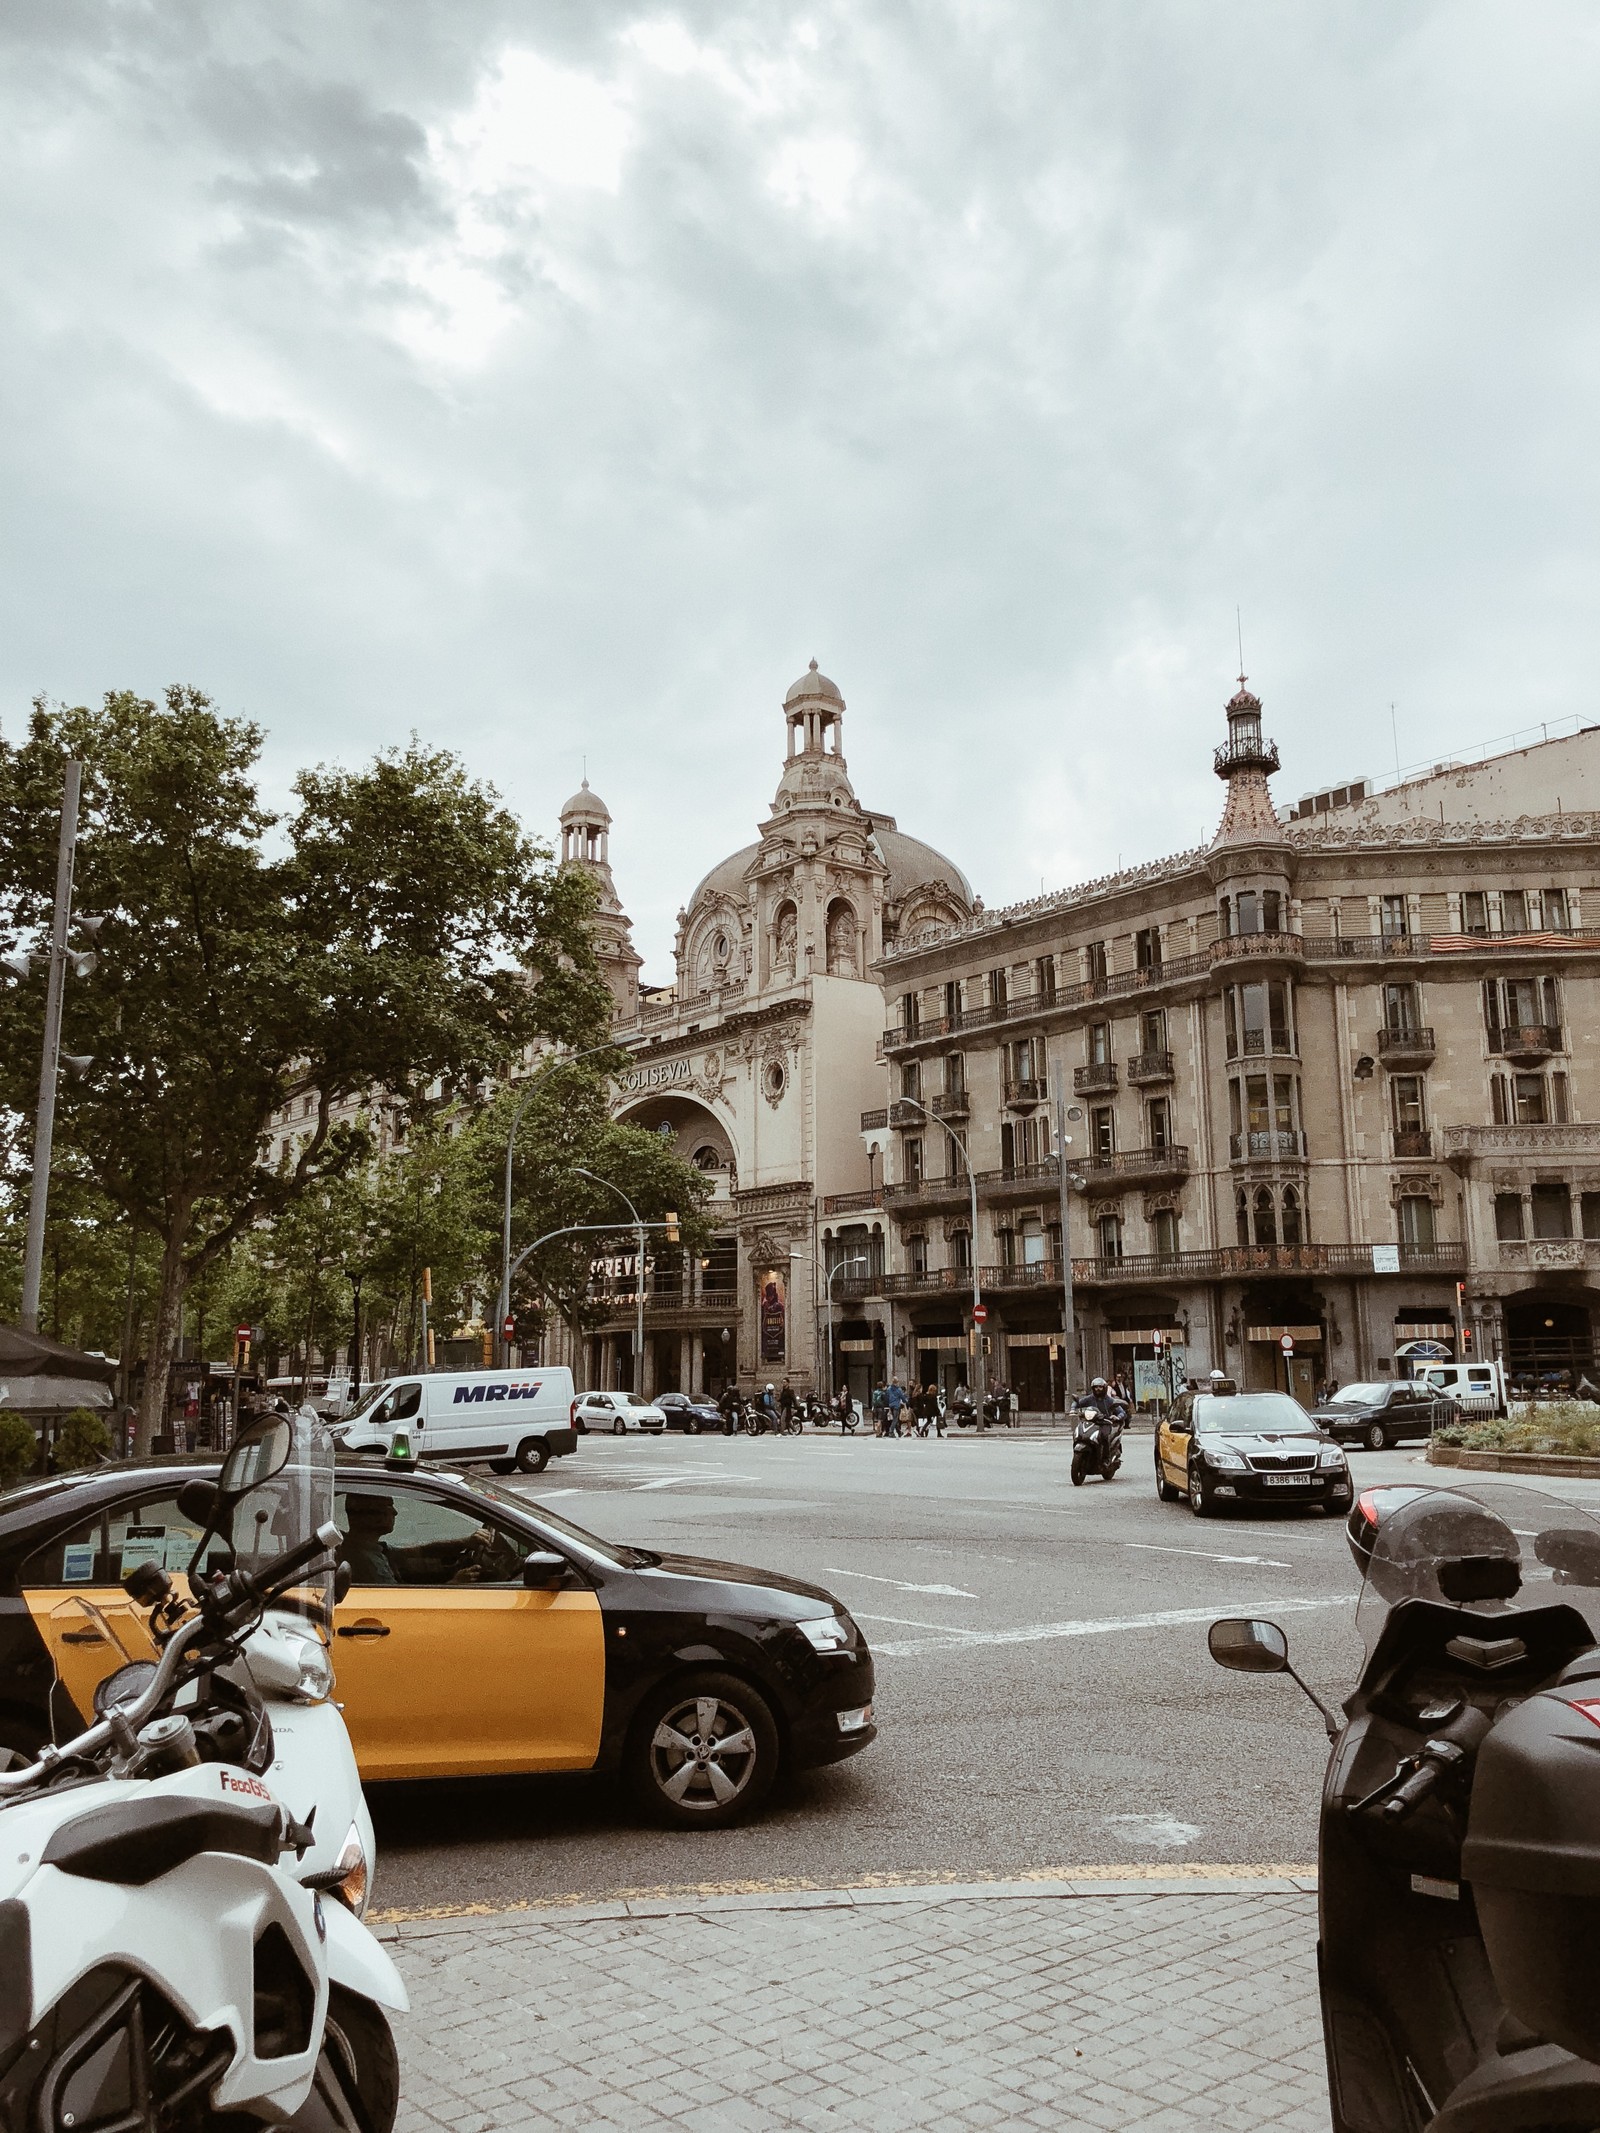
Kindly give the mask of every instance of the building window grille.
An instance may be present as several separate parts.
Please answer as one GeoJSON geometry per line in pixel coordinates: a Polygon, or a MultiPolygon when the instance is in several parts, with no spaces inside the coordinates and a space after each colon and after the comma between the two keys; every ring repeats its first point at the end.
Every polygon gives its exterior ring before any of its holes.
{"type": "Polygon", "coordinates": [[[1565,1183],[1535,1183],[1531,1192],[1533,1236],[1537,1239],[1568,1239],[1573,1234],[1570,1193],[1565,1183]]]}
{"type": "Polygon", "coordinates": [[[1523,1198],[1520,1194],[1511,1192],[1496,1193],[1494,1201],[1496,1237],[1500,1241],[1522,1241],[1525,1235],[1523,1198]]]}

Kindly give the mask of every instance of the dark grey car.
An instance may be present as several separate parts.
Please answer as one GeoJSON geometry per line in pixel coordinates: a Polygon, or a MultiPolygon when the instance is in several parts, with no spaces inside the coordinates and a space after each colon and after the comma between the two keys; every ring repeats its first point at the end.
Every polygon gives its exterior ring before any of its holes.
{"type": "Polygon", "coordinates": [[[1313,1419],[1322,1430],[1339,1440],[1379,1451],[1392,1444],[1430,1438],[1436,1429],[1461,1418],[1456,1400],[1418,1380],[1361,1381],[1344,1387],[1313,1410],[1313,1419]]]}

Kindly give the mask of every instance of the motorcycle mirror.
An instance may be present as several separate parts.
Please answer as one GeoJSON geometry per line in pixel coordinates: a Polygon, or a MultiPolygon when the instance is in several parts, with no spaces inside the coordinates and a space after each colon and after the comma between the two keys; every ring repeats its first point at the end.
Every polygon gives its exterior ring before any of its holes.
{"type": "Polygon", "coordinates": [[[1443,1597],[1455,1604],[1511,1598],[1520,1590],[1522,1580],[1519,1564],[1508,1556],[1474,1555],[1445,1560],[1438,1564],[1438,1584],[1443,1597]]]}
{"type": "Polygon", "coordinates": [[[1277,1624],[1265,1620],[1244,1618],[1224,1618],[1213,1622],[1208,1633],[1209,1650],[1214,1662],[1230,1670],[1251,1673],[1284,1672],[1290,1666],[1287,1636],[1277,1624]]]}
{"type": "Polygon", "coordinates": [[[212,1482],[193,1478],[182,1485],[177,1494],[177,1506],[187,1519],[203,1529],[210,1526],[217,1510],[217,1488],[212,1482]]]}
{"type": "Polygon", "coordinates": [[[124,1665],[103,1678],[96,1686],[93,1693],[93,1712],[96,1719],[104,1718],[114,1706],[133,1702],[147,1689],[157,1670],[154,1661],[137,1660],[124,1665]]]}
{"type": "Polygon", "coordinates": [[[223,1463],[217,1486],[218,1497],[240,1497],[270,1480],[288,1465],[293,1445],[293,1431],[289,1420],[273,1415],[241,1432],[223,1463]]]}
{"type": "Polygon", "coordinates": [[[1600,1587],[1600,1536],[1581,1529],[1553,1529],[1540,1533],[1535,1542],[1535,1558],[1554,1571],[1554,1582],[1593,1588],[1600,1587]]]}
{"type": "Polygon", "coordinates": [[[525,1586],[537,1589],[547,1589],[559,1585],[567,1569],[566,1559],[556,1552],[547,1550],[534,1550],[525,1557],[522,1568],[522,1579],[525,1586]]]}
{"type": "Polygon", "coordinates": [[[155,1607],[161,1605],[173,1591],[172,1579],[162,1566],[148,1562],[135,1566],[125,1573],[122,1581],[124,1589],[137,1605],[155,1607]]]}

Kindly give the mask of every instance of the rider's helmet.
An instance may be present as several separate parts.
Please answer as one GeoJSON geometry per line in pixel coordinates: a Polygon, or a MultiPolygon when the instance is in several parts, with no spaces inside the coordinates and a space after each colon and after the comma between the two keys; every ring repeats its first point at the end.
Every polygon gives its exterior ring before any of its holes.
{"type": "Polygon", "coordinates": [[[1092,1379],[1090,1388],[1092,1392],[1105,1392],[1108,1388],[1106,1378],[1097,1375],[1092,1379]]]}

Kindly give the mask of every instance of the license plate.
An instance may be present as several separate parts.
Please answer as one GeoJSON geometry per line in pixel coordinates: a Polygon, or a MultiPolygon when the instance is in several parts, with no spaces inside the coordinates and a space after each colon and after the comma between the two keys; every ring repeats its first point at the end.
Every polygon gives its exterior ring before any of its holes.
{"type": "Polygon", "coordinates": [[[1292,1488],[1309,1486],[1313,1478],[1308,1474],[1270,1474],[1261,1477],[1268,1487],[1283,1487],[1292,1488]]]}

